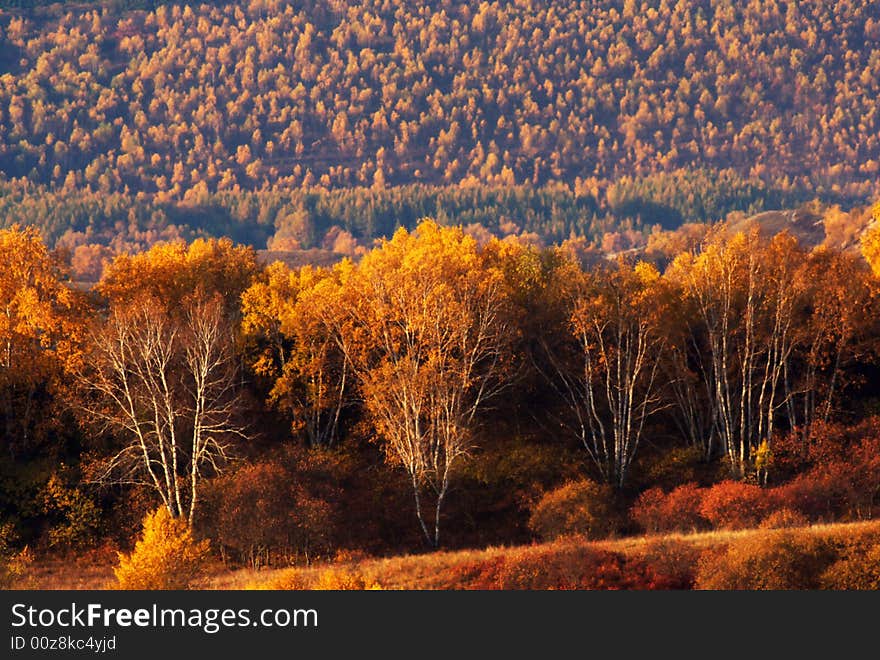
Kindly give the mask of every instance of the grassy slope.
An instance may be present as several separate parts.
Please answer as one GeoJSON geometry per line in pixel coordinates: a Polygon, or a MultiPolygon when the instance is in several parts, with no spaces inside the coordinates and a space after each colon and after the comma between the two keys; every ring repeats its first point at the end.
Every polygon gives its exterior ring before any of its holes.
{"type": "MultiPolygon", "coordinates": [[[[451,581],[458,567],[494,559],[509,553],[539,553],[548,549],[561,550],[588,543],[598,549],[620,552],[627,555],[639,554],[649,544],[668,541],[684,542],[699,552],[724,545],[735,539],[766,532],[762,530],[741,530],[655,536],[630,537],[589,543],[579,539],[565,539],[548,544],[514,547],[492,547],[481,550],[471,550],[368,559],[343,566],[366,576],[369,582],[377,582],[385,588],[400,589],[449,589],[458,586],[451,581]]],[[[286,569],[256,571],[247,570],[219,573],[207,580],[205,588],[237,589],[283,582],[286,569]]],[[[796,530],[800,532],[837,540],[874,533],[880,534],[880,521],[817,525],[796,530]]],[[[323,569],[318,566],[309,571],[316,573],[323,569]]]]}
{"type": "MultiPolygon", "coordinates": [[[[366,559],[330,566],[364,575],[369,583],[377,583],[388,589],[453,589],[459,586],[453,582],[458,568],[500,558],[510,553],[539,554],[548,550],[563,551],[586,544],[600,550],[606,550],[636,556],[652,543],[673,541],[683,543],[700,552],[726,545],[731,541],[766,532],[766,530],[741,530],[634,537],[591,542],[574,538],[564,539],[548,544],[512,547],[492,547],[483,549],[366,559]]],[[[25,582],[18,587],[34,589],[104,589],[113,579],[112,565],[106,563],[87,565],[74,561],[38,562],[25,582]]],[[[329,565],[320,564],[308,569],[273,569],[257,571],[249,569],[228,570],[220,566],[214,566],[200,586],[205,589],[274,588],[295,571],[307,581],[314,578],[329,565]]],[[[880,520],[818,525],[793,530],[801,533],[836,541],[880,533],[880,520]]]]}

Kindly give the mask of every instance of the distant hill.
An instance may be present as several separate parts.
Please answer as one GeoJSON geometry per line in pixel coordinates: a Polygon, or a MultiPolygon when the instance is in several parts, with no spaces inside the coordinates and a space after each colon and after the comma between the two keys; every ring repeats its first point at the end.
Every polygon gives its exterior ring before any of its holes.
{"type": "Polygon", "coordinates": [[[750,223],[757,223],[768,235],[774,235],[786,231],[793,235],[803,246],[815,247],[825,242],[826,234],[822,216],[812,213],[807,209],[802,208],[788,211],[767,211],[751,216],[747,219],[731,222],[731,228],[735,231],[743,230],[750,223]]]}
{"type": "Polygon", "coordinates": [[[319,185],[327,187],[478,183],[498,185],[563,182],[584,192],[620,179],[682,169],[731,170],[780,190],[810,189],[818,196],[843,195],[865,199],[876,196],[880,157],[880,68],[880,20],[873,0],[738,3],[715,0],[592,2],[449,3],[438,0],[335,0],[310,3],[257,0],[245,3],[167,4],[144,2],[49,4],[32,0],[6,0],[0,27],[0,173],[60,187],[148,194],[197,203],[211,192],[319,185]]]}

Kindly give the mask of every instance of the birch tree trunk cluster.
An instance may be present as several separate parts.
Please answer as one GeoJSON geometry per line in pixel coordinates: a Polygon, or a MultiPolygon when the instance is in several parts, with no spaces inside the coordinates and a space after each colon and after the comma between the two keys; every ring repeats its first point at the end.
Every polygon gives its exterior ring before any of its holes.
{"type": "Polygon", "coordinates": [[[760,477],[765,480],[774,437],[782,432],[800,433],[806,443],[813,420],[827,420],[840,387],[841,372],[860,350],[859,328],[864,328],[872,294],[857,256],[821,249],[806,251],[786,232],[767,239],[755,226],[739,233],[720,225],[692,252],[679,255],[662,276],[648,264],[620,261],[587,271],[568,265],[556,273],[556,286],[570,313],[565,338],[541,342],[543,357],[535,362],[564,405],[558,423],[581,443],[604,480],[622,488],[651,416],[670,422],[687,444],[699,448],[707,461],[723,455],[734,478],[757,476],[756,451],[765,446],[760,477]]]}
{"type": "Polygon", "coordinates": [[[184,517],[192,524],[198,505],[202,478],[219,473],[229,456],[231,442],[244,436],[244,429],[235,421],[238,398],[232,331],[220,300],[196,296],[185,304],[180,316],[168,314],[159,301],[146,297],[111,310],[109,317],[92,336],[90,362],[79,376],[88,393],[82,404],[89,416],[124,440],[124,445],[105,464],[101,480],[151,485],[173,517],[184,517]]]}
{"type": "Polygon", "coordinates": [[[455,477],[474,446],[479,413],[508,382],[513,329],[501,252],[526,249],[512,245],[501,248],[497,240],[482,248],[460,229],[445,228],[426,220],[412,234],[402,229],[355,264],[347,260],[328,270],[305,268],[294,271],[278,263],[268,268],[266,276],[250,288],[244,296],[244,334],[260,348],[254,369],[275,379],[270,399],[291,418],[293,431],[302,431],[313,446],[329,446],[339,437],[341,420],[350,413],[363,412],[387,462],[404,470],[411,489],[419,528],[426,543],[434,548],[440,544],[441,512],[455,477]]]}
{"type": "Polygon", "coordinates": [[[181,241],[157,245],[149,251],[132,256],[120,255],[107,267],[96,289],[104,310],[92,319],[83,358],[73,375],[81,393],[76,402],[86,423],[109,438],[105,458],[93,475],[97,482],[145,485],[153,490],[172,516],[194,522],[205,478],[218,475],[230,458],[236,443],[249,437],[241,420],[242,389],[240,351],[237,339],[241,296],[258,271],[253,249],[234,245],[230,239],[197,240],[188,245],[181,241]]]}
{"type": "Polygon", "coordinates": [[[870,292],[861,283],[853,257],[820,249],[808,253],[786,232],[767,239],[756,228],[733,234],[723,227],[708,238],[698,253],[679,256],[665,275],[678,292],[680,314],[684,322],[677,325],[667,371],[677,424],[690,443],[700,447],[708,460],[723,453],[733,476],[743,478],[754,468],[754,453],[764,442],[771,448],[774,436],[781,431],[806,433],[817,416],[828,419],[844,359],[856,349],[857,309],[866,307],[870,292]]]}
{"type": "Polygon", "coordinates": [[[569,271],[560,283],[566,292],[563,296],[571,310],[568,326],[571,341],[568,356],[546,343],[542,344],[550,368],[545,374],[550,385],[565,403],[569,415],[562,418],[562,424],[578,439],[605,482],[623,487],[643,434],[646,419],[663,405],[657,378],[666,341],[663,329],[665,297],[659,271],[643,262],[634,266],[621,259],[615,264],[589,272],[569,271]]]}

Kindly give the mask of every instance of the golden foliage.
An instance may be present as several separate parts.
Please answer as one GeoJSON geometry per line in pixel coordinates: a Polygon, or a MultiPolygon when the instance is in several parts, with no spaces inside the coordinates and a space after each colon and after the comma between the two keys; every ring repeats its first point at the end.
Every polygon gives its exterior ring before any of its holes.
{"type": "Polygon", "coordinates": [[[529,529],[545,540],[551,540],[564,535],[579,534],[592,539],[607,536],[614,528],[614,513],[611,487],[586,480],[582,480],[569,483],[544,495],[533,509],[528,523],[529,529]]]}
{"type": "Polygon", "coordinates": [[[326,314],[332,313],[332,300],[336,294],[333,271],[307,266],[293,271],[281,262],[275,262],[267,267],[263,275],[242,296],[243,332],[254,344],[252,367],[258,375],[271,378],[273,383],[269,395],[269,402],[290,416],[293,433],[304,432],[312,446],[330,446],[337,440],[339,414],[350,398],[353,378],[345,351],[341,349],[326,314]]]}
{"type": "Polygon", "coordinates": [[[862,234],[860,242],[861,253],[870,266],[872,271],[876,277],[880,277],[880,212],[878,212],[879,203],[874,208],[874,223],[862,234]]]}
{"type": "Polygon", "coordinates": [[[376,581],[369,578],[356,568],[336,567],[330,566],[325,568],[315,569],[305,569],[293,568],[283,570],[269,580],[252,582],[245,588],[263,590],[330,590],[337,591],[360,590],[379,590],[383,589],[376,581]]]}
{"type": "Polygon", "coordinates": [[[34,561],[33,551],[27,546],[18,552],[13,549],[13,543],[16,537],[12,523],[5,522],[0,525],[0,589],[23,588],[32,588],[27,579],[29,570],[34,561]]]}
{"type": "Polygon", "coordinates": [[[880,589],[880,544],[874,544],[864,548],[864,544],[851,543],[849,548],[845,550],[842,557],[830,566],[821,576],[822,588],[840,590],[870,590],[875,591],[880,589]]]}
{"type": "Polygon", "coordinates": [[[696,579],[696,588],[714,590],[764,590],[815,589],[819,587],[821,574],[834,558],[833,548],[825,541],[809,535],[784,531],[756,533],[731,542],[725,552],[707,552],[699,560],[696,579]]]}
{"type": "Polygon", "coordinates": [[[401,229],[368,254],[356,266],[345,260],[334,269],[335,278],[323,280],[309,293],[308,304],[319,311],[358,380],[359,393],[389,463],[403,467],[413,486],[417,516],[427,540],[436,546],[439,536],[439,510],[454,475],[472,447],[474,418],[505,383],[509,362],[511,327],[504,275],[498,264],[499,249],[483,249],[460,228],[445,228],[426,220],[413,233],[401,229]],[[421,511],[420,491],[427,487],[436,494],[433,531],[429,532],[421,511]]]}
{"type": "Polygon", "coordinates": [[[0,78],[5,173],[61,186],[89,186],[95,190],[144,190],[197,205],[205,190],[258,189],[267,183],[379,186],[404,181],[509,183],[513,181],[573,180],[587,172],[607,179],[623,171],[666,171],[683,165],[730,166],[784,183],[828,177],[830,189],[861,190],[873,186],[878,170],[878,119],[871,106],[877,90],[875,35],[877,23],[870,0],[789,5],[669,3],[634,10],[597,3],[567,3],[563,12],[553,4],[488,2],[480,6],[347,1],[334,3],[317,21],[310,9],[289,5],[267,12],[262,3],[128,12],[111,9],[57,12],[36,20],[10,22],[7,39],[17,67],[0,78]],[[115,49],[99,47],[106,34],[114,34],[115,49]]]}
{"type": "Polygon", "coordinates": [[[207,540],[197,541],[185,519],[172,517],[167,508],[161,507],[145,516],[141,536],[130,554],[118,553],[119,565],[114,570],[117,582],[115,587],[124,590],[174,590],[189,589],[202,570],[208,554],[209,544],[207,540]]]}
{"type": "Polygon", "coordinates": [[[172,310],[179,307],[184,300],[199,291],[208,296],[220,295],[230,310],[238,310],[240,295],[250,284],[258,270],[255,254],[251,247],[236,245],[228,238],[216,239],[197,239],[190,244],[180,241],[157,244],[149,250],[134,255],[120,254],[106,267],[96,290],[113,303],[130,303],[137,295],[148,295],[162,302],[167,309],[172,310]]]}

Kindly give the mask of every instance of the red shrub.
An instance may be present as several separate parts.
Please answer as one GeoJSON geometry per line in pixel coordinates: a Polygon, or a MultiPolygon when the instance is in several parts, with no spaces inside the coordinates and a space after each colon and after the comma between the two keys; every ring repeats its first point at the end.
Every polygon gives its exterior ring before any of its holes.
{"type": "Polygon", "coordinates": [[[705,491],[699,509],[701,515],[718,528],[737,529],[756,527],[772,508],[772,500],[768,493],[757,486],[733,481],[723,481],[713,486],[705,491]]]}
{"type": "MultiPolygon", "coordinates": [[[[843,442],[839,437],[833,443],[826,443],[823,455],[809,471],[799,475],[786,484],[773,490],[781,505],[799,511],[812,520],[834,519],[844,516],[859,518],[872,517],[880,489],[880,440],[872,434],[857,441],[849,437],[845,449],[840,450],[846,457],[834,452],[830,448],[840,448],[843,442]]],[[[856,428],[868,432],[872,432],[872,427],[863,424],[856,428]]]]}
{"type": "Polygon", "coordinates": [[[652,488],[642,493],[631,510],[631,517],[647,532],[692,531],[705,526],[707,520],[700,514],[700,507],[703,491],[693,482],[679,486],[666,495],[658,488],[652,488]]]}
{"type": "Polygon", "coordinates": [[[705,526],[707,521],[701,512],[701,504],[705,490],[700,488],[694,483],[686,483],[672,490],[668,495],[664,508],[667,524],[667,529],[683,531],[693,531],[705,526]]]}
{"type": "Polygon", "coordinates": [[[651,588],[654,584],[654,577],[641,562],[628,561],[627,557],[620,553],[584,547],[557,549],[551,547],[546,550],[509,555],[503,565],[498,576],[498,589],[610,590],[651,588]]]}
{"type": "Polygon", "coordinates": [[[665,518],[663,510],[663,506],[666,501],[666,496],[661,488],[655,487],[642,492],[630,510],[630,516],[645,532],[659,532],[665,530],[665,518]]]}
{"type": "Polygon", "coordinates": [[[685,580],[667,564],[652,565],[642,557],[629,557],[621,553],[581,546],[567,547],[550,546],[539,548],[527,548],[490,559],[466,563],[454,568],[448,588],[523,590],[616,590],[679,589],[685,580]]]}
{"type": "Polygon", "coordinates": [[[808,444],[808,454],[810,462],[815,468],[832,462],[846,461],[851,455],[854,448],[860,444],[867,438],[880,438],[880,417],[869,418],[854,426],[846,427],[832,423],[813,423],[808,444]]]}
{"type": "Polygon", "coordinates": [[[870,436],[865,438],[853,449],[850,461],[852,468],[848,471],[850,488],[847,497],[851,513],[860,518],[872,517],[880,489],[880,439],[876,436],[870,436]]]}
{"type": "Polygon", "coordinates": [[[497,557],[492,559],[457,564],[448,570],[449,580],[444,584],[440,585],[440,589],[489,590],[499,589],[500,578],[499,577],[505,562],[503,557],[497,557]]]}
{"type": "Polygon", "coordinates": [[[269,561],[272,555],[294,556],[298,553],[312,556],[328,550],[331,546],[333,511],[328,502],[314,496],[295,479],[291,472],[278,462],[266,460],[242,467],[236,472],[219,479],[208,497],[206,519],[203,524],[225,552],[256,567],[269,561]]]}
{"type": "Polygon", "coordinates": [[[646,567],[646,572],[652,576],[653,589],[668,589],[685,590],[693,588],[697,567],[701,554],[700,550],[690,543],[662,538],[647,543],[637,558],[646,567]]]}
{"type": "Polygon", "coordinates": [[[798,429],[797,431],[782,435],[774,439],[772,450],[773,458],[772,478],[785,480],[808,469],[810,464],[809,448],[802,435],[802,431],[798,429]]]}
{"type": "Polygon", "coordinates": [[[848,486],[846,484],[848,477],[840,472],[841,463],[832,463],[822,471],[815,470],[798,476],[785,485],[773,489],[773,496],[780,507],[798,511],[812,521],[820,521],[834,518],[846,508],[848,486]]]}

